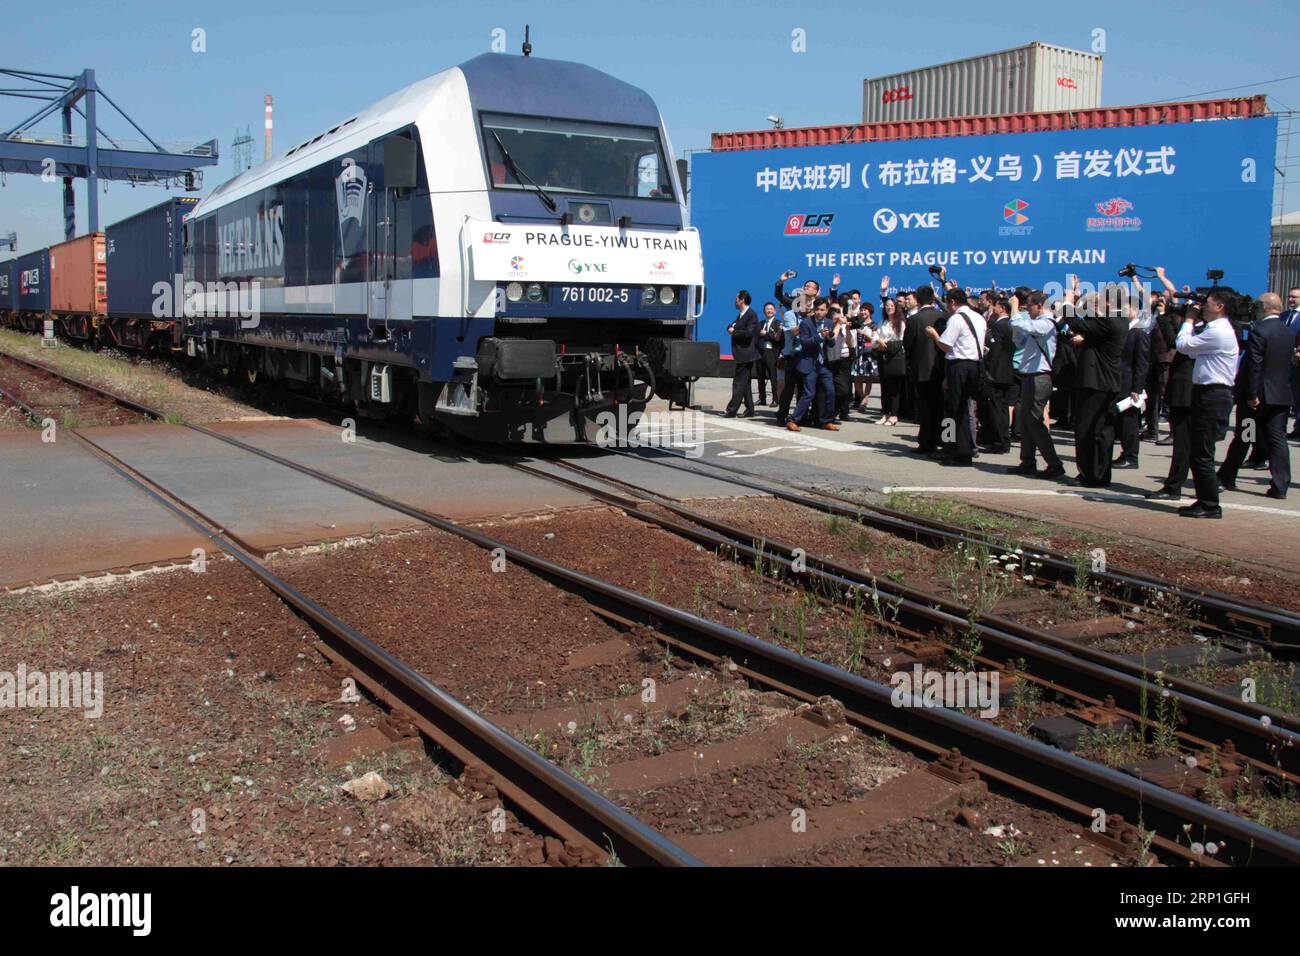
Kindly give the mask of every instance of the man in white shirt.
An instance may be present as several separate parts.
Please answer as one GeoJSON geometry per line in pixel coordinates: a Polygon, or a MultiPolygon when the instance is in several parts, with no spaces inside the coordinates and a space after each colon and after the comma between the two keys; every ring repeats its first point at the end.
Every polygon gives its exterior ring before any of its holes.
{"type": "Polygon", "coordinates": [[[973,457],[974,444],[968,405],[977,398],[987,325],[985,318],[969,307],[965,291],[954,287],[945,293],[944,300],[949,316],[942,336],[932,325],[924,330],[935,342],[936,347],[945,354],[944,402],[945,416],[940,435],[953,437],[945,441],[946,453],[941,460],[943,464],[953,466],[971,466],[973,457]]]}
{"type": "Polygon", "coordinates": [[[1215,450],[1217,442],[1227,430],[1233,399],[1233,390],[1239,349],[1235,331],[1229,318],[1229,304],[1236,295],[1230,289],[1219,287],[1208,293],[1202,312],[1206,324],[1201,333],[1195,335],[1191,320],[1184,323],[1176,338],[1176,350],[1195,359],[1192,375],[1193,388],[1190,420],[1191,442],[1191,466],[1197,497],[1195,504],[1178,509],[1180,514],[1187,517],[1217,519],[1223,517],[1219,501],[1219,484],[1215,469],[1215,450]]]}

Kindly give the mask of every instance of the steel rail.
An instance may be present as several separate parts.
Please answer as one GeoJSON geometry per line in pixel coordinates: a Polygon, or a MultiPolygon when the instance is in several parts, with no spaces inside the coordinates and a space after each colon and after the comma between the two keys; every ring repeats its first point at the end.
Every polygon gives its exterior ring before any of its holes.
{"type": "Polygon", "coordinates": [[[896,617],[892,624],[921,629],[920,634],[947,627],[961,632],[973,629],[984,644],[998,647],[1006,660],[1023,658],[1030,665],[1029,676],[1047,679],[1095,704],[1112,695],[1133,722],[1140,723],[1143,698],[1152,699],[1167,690],[1188,720],[1179,733],[1190,742],[1205,749],[1231,738],[1241,753],[1262,769],[1300,780],[1300,736],[1287,726],[1294,718],[1280,711],[1254,710],[1235,698],[1186,681],[1160,686],[1111,665],[1119,659],[1102,652],[1075,654],[1079,648],[1062,638],[989,615],[973,616],[966,606],[874,577],[828,559],[804,553],[804,571],[794,570],[795,548],[786,543],[699,514],[650,492],[644,498],[707,531],[653,513],[623,496],[521,463],[513,464],[518,470],[572,487],[624,510],[627,514],[709,548],[732,550],[751,564],[767,562],[780,567],[787,578],[803,582],[813,593],[826,595],[843,607],[854,607],[848,595],[869,596],[868,609],[885,603],[896,617]]]}
{"type": "Polygon", "coordinates": [[[958,749],[984,777],[1048,801],[1090,822],[1090,808],[1102,807],[1108,815],[1122,812],[1154,834],[1153,844],[1186,860],[1200,860],[1177,841],[1185,824],[1200,824],[1202,837],[1235,841],[1225,856],[1250,865],[1300,865],[1300,840],[1111,769],[952,710],[935,707],[898,707],[889,687],[814,660],[557,563],[339,477],[299,463],[202,426],[186,423],[185,427],[360,496],[491,551],[499,550],[511,561],[580,596],[615,619],[645,623],[690,653],[715,661],[729,660],[749,678],[810,702],[828,696],[844,704],[847,716],[860,726],[938,756],[958,749]]]}
{"type": "MultiPolygon", "coordinates": [[[[855,520],[876,529],[937,547],[952,543],[976,544],[1010,554],[1017,548],[1038,558],[1046,580],[1073,585],[1077,564],[1067,555],[1054,549],[1027,546],[946,523],[879,506],[866,504],[838,494],[767,479],[756,479],[738,468],[702,458],[698,462],[728,474],[721,476],[707,473],[684,464],[686,458],[680,454],[644,455],[620,448],[602,448],[601,450],[757,490],[797,504],[855,520]]],[[[1266,646],[1290,649],[1300,648],[1300,613],[1269,605],[1257,604],[1208,588],[1192,588],[1132,569],[1110,566],[1104,571],[1087,570],[1090,579],[1131,600],[1154,591],[1167,594],[1200,610],[1202,620],[1228,633],[1266,646]]]]}
{"type": "Polygon", "coordinates": [[[560,564],[440,516],[202,426],[188,425],[191,429],[354,494],[505,557],[512,562],[577,595],[616,621],[646,624],[687,653],[712,661],[730,660],[750,679],[810,702],[829,695],[842,703],[856,724],[937,756],[958,748],[984,776],[1053,803],[1090,823],[1090,808],[1103,807],[1107,813],[1121,813],[1157,832],[1160,848],[1188,860],[1197,859],[1177,841],[1185,823],[1199,824],[1208,833],[1236,841],[1244,862],[1300,865],[1300,841],[1168,790],[944,708],[901,708],[894,705],[889,687],[805,657],[749,635],[560,564]]]}
{"type": "MultiPolygon", "coordinates": [[[[968,607],[941,595],[863,573],[831,559],[805,555],[809,564],[835,575],[870,587],[877,591],[941,610],[964,619],[981,621],[998,631],[1026,640],[1056,648],[1081,659],[1144,680],[1156,673],[1157,669],[1137,664],[1119,655],[1099,650],[993,613],[977,613],[968,607]]],[[[584,475],[596,481],[625,488],[630,492],[683,518],[731,538],[766,544],[784,552],[787,557],[794,551],[793,547],[769,536],[698,513],[672,500],[621,478],[613,478],[567,459],[549,463],[584,475]]],[[[1246,701],[1206,685],[1161,672],[1162,686],[1262,722],[1264,727],[1277,727],[1300,733],[1300,717],[1278,709],[1246,701]]],[[[565,478],[516,462],[505,462],[545,478],[563,483],[565,478]]],[[[611,494],[608,501],[621,507],[637,503],[611,494]]],[[[580,481],[573,486],[593,494],[608,494],[580,481]]],[[[1033,555],[1010,552],[1021,564],[1033,555]]]]}
{"type": "MultiPolygon", "coordinates": [[[[480,764],[490,771],[501,793],[555,834],[586,847],[597,855],[608,853],[627,865],[700,865],[700,861],[664,836],[504,731],[396,657],[392,655],[283,579],[225,534],[208,526],[184,501],[89,438],[75,431],[71,433],[91,454],[190,528],[238,561],[297,614],[309,622],[338,658],[354,668],[363,681],[391,704],[409,712],[432,739],[464,764],[480,764]]],[[[0,391],[39,423],[41,413],[16,397],[0,391]]]]}

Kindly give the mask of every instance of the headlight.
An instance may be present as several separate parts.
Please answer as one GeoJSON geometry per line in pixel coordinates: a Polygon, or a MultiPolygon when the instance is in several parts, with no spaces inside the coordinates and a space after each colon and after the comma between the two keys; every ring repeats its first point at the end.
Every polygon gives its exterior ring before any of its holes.
{"type": "Polygon", "coordinates": [[[643,305],[653,305],[657,302],[658,290],[652,286],[648,286],[643,289],[642,298],[643,305]]]}
{"type": "Polygon", "coordinates": [[[530,283],[527,288],[527,298],[530,303],[541,303],[544,299],[544,289],[542,285],[538,283],[530,283]]]}
{"type": "Polygon", "coordinates": [[[518,302],[524,297],[524,290],[522,285],[517,282],[510,282],[506,287],[506,297],[511,302],[518,302]]]}
{"type": "Polygon", "coordinates": [[[674,289],[669,286],[664,286],[659,291],[658,298],[660,303],[664,305],[671,305],[675,303],[676,299],[676,294],[674,289]]]}

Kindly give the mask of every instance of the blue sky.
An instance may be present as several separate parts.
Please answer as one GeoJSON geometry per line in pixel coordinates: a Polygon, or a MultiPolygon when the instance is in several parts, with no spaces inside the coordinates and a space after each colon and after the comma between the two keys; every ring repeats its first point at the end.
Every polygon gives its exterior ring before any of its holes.
{"type": "MultiPolygon", "coordinates": [[[[1036,1],[977,5],[951,0],[867,6],[842,0],[736,2],[727,0],[663,0],[635,5],[604,2],[350,2],[287,0],[198,4],[63,0],[59,4],[14,3],[4,11],[0,66],[67,74],[94,67],[101,87],[157,140],[220,141],[222,165],[206,174],[209,189],[231,175],[230,144],[237,128],[251,127],[260,160],[263,96],[274,95],[277,154],[396,89],[490,49],[493,29],[506,30],[508,50],[518,52],[525,21],[532,24],[535,55],[586,62],[648,90],[663,111],[677,152],[707,146],[711,131],[763,128],[767,114],[782,115],[789,127],[860,120],[862,79],[1040,40],[1087,51],[1095,28],[1106,30],[1103,105],[1268,92],[1273,109],[1300,108],[1300,79],[1254,86],[1261,81],[1300,73],[1295,41],[1300,34],[1300,5],[1293,2],[1224,3],[1187,0],[1177,5],[1102,2],[1055,6],[1036,1]],[[807,53],[791,52],[791,32],[806,30],[807,53]],[[192,30],[205,29],[207,52],[192,53],[192,30]]],[[[17,229],[22,252],[62,239],[60,186],[11,175],[0,192],[0,230],[17,229]]],[[[163,188],[110,184],[100,198],[101,225],[165,199],[163,188]]],[[[32,102],[0,97],[0,126],[8,128],[33,110],[32,102]]],[[[124,122],[111,116],[106,132],[136,139],[124,122]]],[[[1300,209],[1299,182],[1286,191],[1286,209],[1300,209]]],[[[1300,179],[1300,142],[1296,142],[1287,172],[1300,179]]],[[[78,231],[85,229],[84,184],[78,184],[78,231]]]]}

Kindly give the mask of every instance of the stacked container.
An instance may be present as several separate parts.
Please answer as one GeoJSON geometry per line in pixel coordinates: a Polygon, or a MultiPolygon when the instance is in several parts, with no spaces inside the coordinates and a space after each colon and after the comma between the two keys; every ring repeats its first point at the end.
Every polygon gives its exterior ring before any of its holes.
{"type": "Polygon", "coordinates": [[[863,123],[1096,108],[1101,102],[1102,56],[1038,42],[1025,46],[864,81],[863,123]]]}

